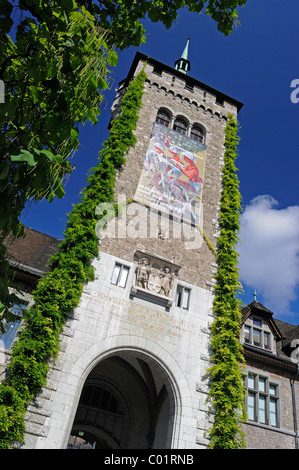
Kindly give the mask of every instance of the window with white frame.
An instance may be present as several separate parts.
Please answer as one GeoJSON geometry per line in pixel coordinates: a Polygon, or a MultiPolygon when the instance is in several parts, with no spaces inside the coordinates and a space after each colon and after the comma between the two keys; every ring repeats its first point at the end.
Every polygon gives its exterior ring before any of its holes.
{"type": "Polygon", "coordinates": [[[267,322],[266,322],[261,318],[254,316],[247,321],[243,326],[244,339],[244,343],[259,347],[267,350],[272,351],[273,349],[273,335],[271,332],[267,322]]]}
{"type": "Polygon", "coordinates": [[[189,309],[189,308],[191,289],[185,287],[181,285],[179,285],[177,286],[176,297],[176,301],[175,303],[177,307],[180,307],[185,309],[189,309]]]}
{"type": "Polygon", "coordinates": [[[11,347],[22,319],[23,310],[28,306],[24,303],[19,304],[14,304],[11,310],[15,317],[13,320],[9,321],[3,320],[2,324],[4,331],[3,333],[0,333],[0,347],[7,349],[11,347]]]}
{"type": "Polygon", "coordinates": [[[111,283],[120,287],[125,287],[126,285],[127,280],[129,271],[130,268],[124,265],[117,263],[116,263],[113,270],[111,281],[111,283]]]}
{"type": "Polygon", "coordinates": [[[272,382],[269,378],[259,374],[249,373],[248,374],[245,380],[245,387],[247,390],[246,403],[248,420],[275,427],[279,427],[279,387],[277,383],[272,382]]]}

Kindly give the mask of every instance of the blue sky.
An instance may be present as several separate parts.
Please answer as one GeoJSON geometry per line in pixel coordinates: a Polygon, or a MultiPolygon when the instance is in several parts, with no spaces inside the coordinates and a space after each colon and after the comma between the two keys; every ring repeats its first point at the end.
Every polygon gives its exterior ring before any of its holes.
{"type": "Polygon", "coordinates": [[[120,52],[118,66],[113,69],[113,83],[110,91],[106,92],[98,125],[92,126],[88,124],[80,130],[80,149],[73,158],[72,164],[77,166],[65,186],[66,196],[61,200],[55,200],[50,204],[45,201],[30,206],[23,215],[22,220],[25,225],[58,238],[62,238],[66,222],[66,215],[78,201],[80,190],[86,186],[85,179],[90,168],[96,164],[97,154],[108,134],[107,126],[110,119],[110,108],[118,82],[125,78],[137,50],[172,66],[184,49],[189,34],[190,38],[189,57],[191,64],[190,75],[241,101],[244,105],[239,115],[241,141],[237,163],[243,209],[241,217],[240,276],[245,292],[241,298],[246,303],[253,301],[253,291],[257,290],[257,300],[273,311],[276,317],[295,324],[299,323],[299,216],[298,163],[299,143],[298,130],[299,104],[291,102],[291,80],[299,79],[298,60],[298,30],[299,0],[289,0],[284,3],[278,0],[247,0],[247,4],[238,12],[242,25],[227,37],[218,32],[215,22],[205,14],[197,14],[181,10],[175,24],[168,30],[159,23],[144,22],[147,32],[147,44],[120,52]]]}

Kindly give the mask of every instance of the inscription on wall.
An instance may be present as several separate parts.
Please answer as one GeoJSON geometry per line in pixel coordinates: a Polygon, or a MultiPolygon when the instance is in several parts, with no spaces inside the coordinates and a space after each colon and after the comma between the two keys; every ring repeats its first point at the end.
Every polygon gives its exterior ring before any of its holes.
{"type": "Polygon", "coordinates": [[[172,315],[149,308],[105,294],[93,291],[86,291],[82,294],[82,298],[90,302],[103,306],[105,310],[109,315],[119,319],[124,322],[127,322],[138,327],[148,329],[153,332],[159,332],[176,337],[181,337],[185,333],[195,335],[199,335],[199,331],[196,329],[194,324],[186,319],[176,318],[172,315]]]}

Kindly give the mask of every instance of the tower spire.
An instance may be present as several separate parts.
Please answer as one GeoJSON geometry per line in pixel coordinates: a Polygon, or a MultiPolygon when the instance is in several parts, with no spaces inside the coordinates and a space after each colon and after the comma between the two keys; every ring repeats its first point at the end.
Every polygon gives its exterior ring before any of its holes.
{"type": "Polygon", "coordinates": [[[190,61],[188,59],[188,52],[189,48],[190,36],[188,36],[187,42],[183,52],[180,58],[175,62],[175,66],[176,70],[186,74],[188,73],[191,67],[190,65],[190,61]]]}

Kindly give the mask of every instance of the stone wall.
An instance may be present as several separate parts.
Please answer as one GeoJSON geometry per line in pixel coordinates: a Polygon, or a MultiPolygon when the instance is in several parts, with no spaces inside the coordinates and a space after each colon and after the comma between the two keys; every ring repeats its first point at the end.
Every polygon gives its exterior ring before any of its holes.
{"type": "MultiPolygon", "coordinates": [[[[183,79],[177,78],[173,83],[171,74],[164,72],[160,76],[153,72],[153,65],[147,64],[145,70],[147,77],[143,99],[143,105],[140,111],[138,126],[135,133],[137,138],[136,147],[130,150],[126,157],[127,162],[125,168],[121,171],[117,183],[117,194],[124,194],[126,200],[133,198],[137,187],[144,158],[158,110],[161,106],[170,110],[173,116],[181,115],[188,119],[190,124],[197,123],[203,125],[206,130],[206,139],[207,153],[204,178],[202,202],[203,212],[202,227],[209,240],[215,246],[218,233],[218,216],[224,148],[224,135],[228,112],[236,113],[236,108],[225,102],[225,106],[215,103],[215,96],[196,88],[192,91],[186,88],[183,79]]],[[[131,238],[103,238],[100,251],[131,260],[136,249],[149,251],[174,261],[182,266],[181,278],[190,283],[209,289],[213,282],[213,276],[215,272],[215,256],[203,239],[200,248],[186,249],[186,236],[179,239],[172,239],[171,232],[168,237],[163,239],[157,237],[131,238]]],[[[131,222],[136,213],[127,214],[127,225],[131,222]]],[[[142,61],[137,68],[136,74],[143,66],[142,61]]],[[[149,218],[143,222],[149,227],[149,218]]]]}
{"type": "Polygon", "coordinates": [[[208,443],[205,432],[211,424],[206,402],[208,390],[208,378],[204,375],[209,364],[209,325],[212,320],[212,297],[210,292],[197,286],[185,285],[192,288],[192,295],[188,311],[173,305],[170,309],[157,305],[136,297],[132,299],[130,295],[130,289],[134,281],[135,264],[103,253],[100,260],[94,262],[98,278],[86,287],[72,319],[70,319],[64,329],[59,357],[51,369],[47,385],[29,408],[27,415],[26,439],[24,448],[65,448],[68,441],[83,385],[89,373],[108,356],[117,355],[121,358],[141,355],[158,375],[170,382],[174,430],[168,444],[173,448],[205,448],[208,443]],[[112,285],[111,279],[114,262],[124,262],[130,266],[130,274],[125,288],[112,285]]]}

